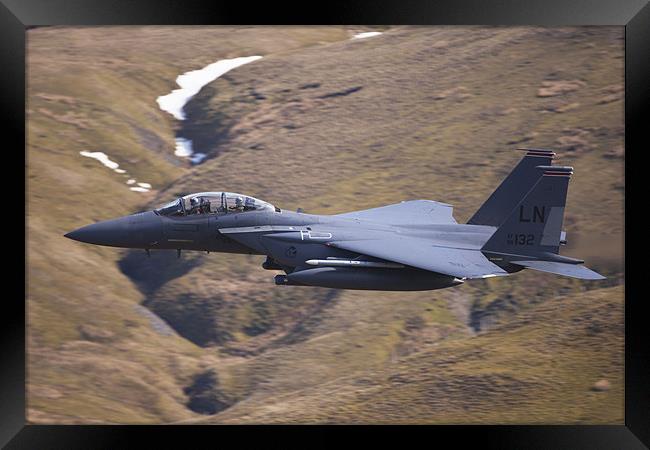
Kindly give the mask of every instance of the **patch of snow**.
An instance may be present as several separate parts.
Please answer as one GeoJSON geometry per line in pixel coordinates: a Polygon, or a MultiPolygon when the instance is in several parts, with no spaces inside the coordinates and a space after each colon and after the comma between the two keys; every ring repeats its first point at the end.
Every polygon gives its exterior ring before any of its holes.
{"type": "MultiPolygon", "coordinates": [[[[110,160],[106,154],[102,152],[94,152],[82,151],[79,153],[83,156],[88,157],[95,159],[99,161],[105,166],[111,169],[117,173],[126,174],[126,170],[119,169],[119,165],[115,162],[110,160]]],[[[130,190],[138,192],[148,192],[152,187],[150,183],[139,182],[137,187],[130,187],[130,190]]],[[[136,183],[136,179],[131,178],[126,181],[126,185],[131,185],[136,183]]]]}
{"type": "Polygon", "coordinates": [[[372,37],[383,34],[380,32],[363,32],[361,33],[356,34],[350,39],[360,39],[372,37]]]}
{"type": "Polygon", "coordinates": [[[203,153],[194,153],[190,158],[193,164],[198,164],[202,162],[202,161],[207,155],[203,153]]]}
{"type": "MultiPolygon", "coordinates": [[[[183,108],[190,99],[199,92],[202,87],[218,78],[222,75],[235,68],[262,58],[262,56],[249,56],[220,60],[201,69],[197,70],[189,71],[177,77],[176,82],[181,88],[177,89],[166,95],[158,97],[156,101],[161,109],[172,115],[178,120],[186,120],[183,108]]],[[[200,164],[207,155],[203,153],[194,153],[192,141],[185,138],[177,137],[175,140],[175,155],[184,158],[189,158],[193,164],[200,164]]]]}
{"type": "Polygon", "coordinates": [[[175,155],[181,157],[190,157],[193,152],[193,148],[192,141],[188,139],[182,138],[176,138],[175,142],[176,146],[175,155]]]}
{"type": "Polygon", "coordinates": [[[110,160],[106,154],[102,152],[94,152],[82,151],[79,153],[83,156],[95,159],[102,163],[105,166],[109,168],[115,170],[119,168],[119,164],[115,162],[110,160]]]}
{"type": "Polygon", "coordinates": [[[201,69],[187,72],[177,77],[176,82],[180,87],[180,89],[175,89],[169,94],[157,98],[157,102],[161,109],[171,114],[178,120],[184,120],[185,116],[183,108],[189,99],[198,93],[202,87],[218,78],[222,75],[235,68],[262,58],[261,56],[250,56],[230,59],[226,59],[220,60],[201,69]]]}

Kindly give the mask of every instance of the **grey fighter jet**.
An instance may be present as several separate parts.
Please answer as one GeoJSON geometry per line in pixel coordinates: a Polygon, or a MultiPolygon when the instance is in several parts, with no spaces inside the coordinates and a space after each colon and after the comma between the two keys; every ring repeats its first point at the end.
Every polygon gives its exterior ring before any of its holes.
{"type": "Polygon", "coordinates": [[[344,289],[385,290],[431,290],[455,286],[472,279],[505,276],[526,269],[583,279],[596,280],[605,278],[582,265],[584,261],[560,255],[559,247],[567,242],[562,226],[568,186],[573,168],[551,165],[555,153],[545,149],[521,149],[526,151],[522,160],[466,224],[460,224],[453,218],[451,205],[429,200],[412,200],[376,208],[333,215],[318,215],[284,210],[250,196],[228,192],[204,192],[184,196],[153,210],[86,226],[64,235],[74,240],[99,245],[150,250],[163,249],[186,250],[266,255],[262,268],[285,272],[274,277],[276,285],[315,286],[344,289]]]}

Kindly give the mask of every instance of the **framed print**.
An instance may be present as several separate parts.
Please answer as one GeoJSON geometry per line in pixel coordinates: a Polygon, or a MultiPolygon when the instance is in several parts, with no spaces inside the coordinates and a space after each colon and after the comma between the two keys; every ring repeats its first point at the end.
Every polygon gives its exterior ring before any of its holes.
{"type": "Polygon", "coordinates": [[[258,429],[269,432],[355,424],[381,436],[396,425],[413,425],[425,440],[442,436],[499,448],[643,448],[648,442],[647,346],[642,338],[645,307],[637,290],[640,247],[624,245],[638,240],[642,218],[627,220],[642,164],[639,157],[648,130],[641,118],[648,104],[648,45],[650,8],[642,2],[494,2],[361,5],[298,15],[291,9],[256,9],[227,4],[155,2],[37,3],[7,1],[2,5],[3,120],[25,155],[25,297],[7,299],[4,326],[1,442],[9,448],[125,446],[136,433],[198,437],[214,441],[213,433],[236,433],[241,428],[222,425],[283,425],[258,429]]]}

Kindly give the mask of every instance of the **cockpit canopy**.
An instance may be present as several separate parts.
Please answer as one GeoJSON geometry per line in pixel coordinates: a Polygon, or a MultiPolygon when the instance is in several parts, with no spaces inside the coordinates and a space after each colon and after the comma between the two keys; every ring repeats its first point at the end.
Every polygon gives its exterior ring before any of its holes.
{"type": "Polygon", "coordinates": [[[198,214],[225,214],[229,213],[266,210],[273,211],[278,209],[271,204],[252,197],[240,194],[228,192],[203,192],[184,196],[162,206],[154,211],[161,216],[182,216],[198,214]]]}

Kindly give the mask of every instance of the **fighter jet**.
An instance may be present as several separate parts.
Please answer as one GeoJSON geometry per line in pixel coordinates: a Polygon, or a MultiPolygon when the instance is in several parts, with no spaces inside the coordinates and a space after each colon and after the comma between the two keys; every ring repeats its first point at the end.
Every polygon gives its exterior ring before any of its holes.
{"type": "Polygon", "coordinates": [[[552,150],[528,148],[519,163],[466,224],[459,224],[453,217],[452,205],[430,200],[412,200],[365,210],[332,215],[319,215],[285,210],[253,197],[230,192],[201,192],[180,197],[156,209],[82,227],[64,236],[85,243],[116,247],[144,249],[147,253],[155,249],[177,250],[179,258],[182,250],[267,255],[262,268],[285,272],[275,277],[275,285],[314,286],[343,289],[407,291],[440,289],[459,285],[468,280],[509,275],[527,269],[581,279],[596,280],[605,278],[584,266],[582,260],[559,255],[560,246],[566,243],[566,234],[562,228],[568,185],[574,168],[551,165],[555,154],[552,150]]]}

